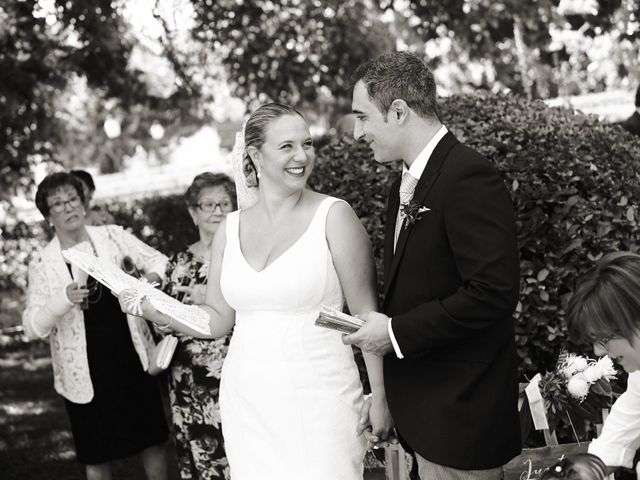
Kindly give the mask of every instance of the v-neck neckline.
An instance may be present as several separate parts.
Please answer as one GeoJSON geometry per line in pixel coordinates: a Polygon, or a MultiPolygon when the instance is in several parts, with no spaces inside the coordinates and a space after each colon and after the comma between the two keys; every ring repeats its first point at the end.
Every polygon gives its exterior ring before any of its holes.
{"type": "Polygon", "coordinates": [[[320,203],[316,209],[310,221],[301,235],[297,238],[293,244],[292,244],[277,257],[260,270],[258,270],[249,263],[243,252],[240,237],[240,217],[241,211],[238,211],[238,224],[237,233],[238,249],[244,263],[256,274],[261,274],[267,270],[300,243],[302,239],[306,236],[314,222],[323,203],[329,199],[325,197],[320,203]]]}

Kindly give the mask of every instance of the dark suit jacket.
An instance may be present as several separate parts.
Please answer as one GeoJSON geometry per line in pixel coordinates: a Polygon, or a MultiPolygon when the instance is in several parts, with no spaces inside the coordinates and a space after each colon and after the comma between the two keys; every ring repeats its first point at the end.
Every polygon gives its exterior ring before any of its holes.
{"type": "Polygon", "coordinates": [[[503,465],[520,452],[521,446],[517,407],[518,395],[517,363],[512,315],[518,300],[519,280],[519,262],[514,211],[509,194],[502,180],[487,159],[460,143],[448,132],[436,147],[415,190],[413,199],[429,209],[414,224],[401,231],[395,253],[393,247],[395,220],[399,205],[399,180],[392,185],[388,206],[385,243],[385,294],[383,311],[391,317],[394,335],[405,358],[398,359],[394,351],[384,356],[384,372],[388,403],[398,431],[404,442],[426,459],[439,464],[461,469],[486,469],[503,465]]]}

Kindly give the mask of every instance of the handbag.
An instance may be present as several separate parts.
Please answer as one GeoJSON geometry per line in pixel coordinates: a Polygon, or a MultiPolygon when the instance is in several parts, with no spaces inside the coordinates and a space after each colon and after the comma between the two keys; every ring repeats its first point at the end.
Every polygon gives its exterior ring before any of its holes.
{"type": "Polygon", "coordinates": [[[168,368],[178,343],[178,338],[172,335],[166,335],[155,347],[151,354],[148,371],[149,375],[157,375],[168,368]]]}

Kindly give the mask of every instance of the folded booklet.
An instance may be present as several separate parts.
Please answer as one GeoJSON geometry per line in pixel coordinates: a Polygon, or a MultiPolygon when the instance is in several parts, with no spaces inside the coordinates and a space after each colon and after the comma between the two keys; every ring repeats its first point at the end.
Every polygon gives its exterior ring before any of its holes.
{"type": "Polygon", "coordinates": [[[83,251],[79,248],[74,247],[61,251],[64,258],[110,289],[114,294],[118,295],[124,290],[131,290],[130,301],[139,305],[143,296],[147,296],[151,304],[158,310],[168,315],[178,322],[197,331],[206,335],[210,334],[209,315],[203,310],[197,306],[184,304],[166,294],[152,285],[125,273],[114,263],[109,262],[92,254],[83,251]]]}
{"type": "Polygon", "coordinates": [[[315,322],[315,325],[326,328],[335,330],[347,334],[356,332],[364,323],[364,321],[353,316],[349,315],[327,306],[321,304],[319,315],[315,322]]]}

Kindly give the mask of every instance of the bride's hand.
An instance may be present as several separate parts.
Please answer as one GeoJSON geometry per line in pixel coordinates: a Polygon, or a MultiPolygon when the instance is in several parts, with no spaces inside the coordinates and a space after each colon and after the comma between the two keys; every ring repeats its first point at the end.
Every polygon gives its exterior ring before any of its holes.
{"type": "Polygon", "coordinates": [[[161,330],[167,329],[171,324],[171,319],[157,310],[151,303],[146,295],[141,297],[139,293],[134,289],[125,289],[118,296],[119,303],[122,311],[127,314],[141,317],[156,324],[161,330]]]}
{"type": "Polygon", "coordinates": [[[364,403],[360,413],[360,419],[357,431],[358,435],[363,434],[367,440],[370,448],[375,447],[375,448],[384,447],[389,443],[397,443],[398,441],[394,434],[394,428],[392,419],[385,398],[380,396],[369,396],[364,403]]]}
{"type": "Polygon", "coordinates": [[[394,432],[394,423],[389,410],[385,396],[378,394],[379,395],[374,394],[371,398],[371,405],[369,411],[369,418],[372,428],[372,435],[379,440],[376,446],[385,446],[389,443],[397,443],[398,441],[394,432]]]}
{"type": "Polygon", "coordinates": [[[130,315],[139,316],[143,316],[142,303],[136,290],[134,289],[126,289],[122,291],[117,295],[121,310],[125,313],[130,315]]]}

